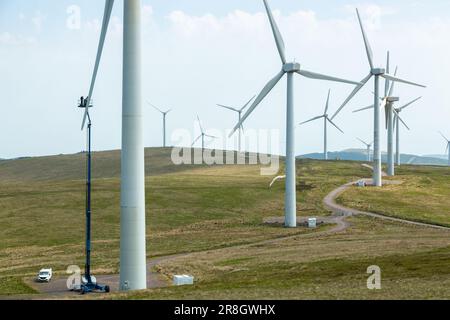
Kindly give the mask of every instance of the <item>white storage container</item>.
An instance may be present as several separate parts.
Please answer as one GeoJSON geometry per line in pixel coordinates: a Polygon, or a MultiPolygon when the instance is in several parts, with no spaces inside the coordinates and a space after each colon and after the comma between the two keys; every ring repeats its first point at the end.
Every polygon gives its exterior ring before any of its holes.
{"type": "Polygon", "coordinates": [[[185,275],[175,275],[173,278],[173,283],[175,286],[192,285],[194,284],[194,278],[193,276],[185,275]]]}
{"type": "Polygon", "coordinates": [[[311,228],[316,228],[317,226],[317,219],[315,218],[309,218],[308,221],[308,227],[311,228]]]}

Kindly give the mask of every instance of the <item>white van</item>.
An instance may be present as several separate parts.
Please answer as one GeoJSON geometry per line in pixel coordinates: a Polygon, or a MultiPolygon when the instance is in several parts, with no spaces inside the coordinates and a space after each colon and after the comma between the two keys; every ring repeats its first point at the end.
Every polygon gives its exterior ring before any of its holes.
{"type": "Polygon", "coordinates": [[[37,277],[37,281],[40,282],[50,282],[50,281],[52,277],[52,269],[50,268],[46,269],[41,269],[37,277]]]}

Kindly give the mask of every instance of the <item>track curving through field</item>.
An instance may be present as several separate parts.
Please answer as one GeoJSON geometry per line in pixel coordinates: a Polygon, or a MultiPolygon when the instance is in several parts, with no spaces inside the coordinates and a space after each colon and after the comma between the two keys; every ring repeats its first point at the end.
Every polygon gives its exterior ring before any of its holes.
{"type": "MultiPolygon", "coordinates": [[[[272,244],[291,239],[319,237],[335,234],[345,231],[351,224],[345,219],[350,216],[354,216],[361,215],[388,221],[406,224],[414,226],[432,228],[443,230],[450,231],[450,228],[432,224],[418,222],[405,219],[397,218],[374,213],[362,211],[356,209],[345,207],[337,203],[336,200],[340,195],[362,179],[345,184],[333,190],[323,199],[323,205],[334,214],[330,218],[323,218],[325,223],[334,225],[332,228],[314,233],[300,234],[293,235],[260,241],[248,244],[243,244],[231,247],[208,250],[204,252],[216,252],[221,250],[238,249],[243,249],[251,247],[272,244]]],[[[56,278],[51,283],[45,284],[37,284],[29,280],[25,282],[42,294],[38,295],[16,296],[7,297],[5,298],[22,299],[60,299],[60,298],[79,294],[68,291],[66,287],[66,278],[56,278]]],[[[149,289],[161,288],[170,286],[170,281],[154,269],[161,263],[169,261],[182,257],[188,257],[199,252],[193,253],[189,253],[153,258],[148,261],[147,270],[147,285],[149,289]]],[[[97,276],[98,282],[104,284],[108,284],[111,288],[112,292],[118,292],[119,274],[107,275],[97,276]]],[[[386,179],[385,184],[399,184],[402,182],[396,181],[387,181],[386,179]]],[[[368,185],[372,184],[372,179],[363,179],[368,185]]],[[[370,165],[366,167],[371,169],[370,165]]]]}

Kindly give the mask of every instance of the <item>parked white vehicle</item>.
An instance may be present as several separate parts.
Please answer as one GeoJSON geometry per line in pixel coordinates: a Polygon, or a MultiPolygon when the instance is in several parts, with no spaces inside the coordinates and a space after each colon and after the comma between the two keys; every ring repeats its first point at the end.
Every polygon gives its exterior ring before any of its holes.
{"type": "Polygon", "coordinates": [[[52,277],[52,269],[50,268],[48,269],[41,269],[37,277],[37,281],[40,282],[50,282],[50,281],[52,277]]]}

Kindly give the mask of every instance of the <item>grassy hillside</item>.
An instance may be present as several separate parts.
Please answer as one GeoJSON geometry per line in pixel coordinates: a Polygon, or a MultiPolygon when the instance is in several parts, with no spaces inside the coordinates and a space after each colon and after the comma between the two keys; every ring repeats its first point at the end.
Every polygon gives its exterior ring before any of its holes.
{"type": "MultiPolygon", "coordinates": [[[[407,154],[401,154],[401,163],[405,164],[420,165],[443,166],[448,166],[448,161],[446,157],[442,158],[442,156],[423,156],[407,154]]],[[[334,159],[348,161],[361,161],[365,162],[367,159],[367,149],[349,149],[337,152],[329,152],[328,157],[330,159],[334,159]]],[[[323,160],[323,153],[311,153],[309,154],[302,155],[298,158],[305,159],[310,159],[323,160]]],[[[387,163],[387,155],[384,151],[381,158],[383,163],[387,163]]]]}
{"type": "MultiPolygon", "coordinates": [[[[79,180],[84,179],[85,175],[86,157],[85,153],[79,153],[72,155],[65,155],[42,157],[28,158],[0,161],[0,180],[5,181],[56,181],[79,180]]],[[[181,165],[179,166],[171,165],[171,149],[153,148],[151,149],[146,149],[145,155],[146,159],[146,176],[153,176],[168,173],[172,173],[194,168],[194,166],[188,165],[181,165]]],[[[120,177],[120,151],[107,151],[93,153],[93,178],[97,179],[116,178],[120,177]]]]}
{"type": "Polygon", "coordinates": [[[162,263],[159,268],[167,274],[194,274],[197,278],[197,284],[192,287],[176,287],[125,294],[114,294],[107,298],[158,299],[208,299],[212,297],[219,299],[450,299],[450,271],[448,267],[450,256],[450,241],[446,232],[417,228],[361,217],[350,219],[352,227],[345,232],[325,237],[314,237],[291,239],[272,244],[260,245],[244,249],[225,249],[183,257],[169,263],[162,263]],[[382,290],[367,290],[367,268],[375,264],[381,268],[382,282],[382,290]]]}
{"type": "Polygon", "coordinates": [[[393,185],[378,189],[369,188],[363,189],[355,187],[342,195],[337,201],[347,206],[395,217],[405,218],[411,220],[438,224],[450,227],[450,200],[449,196],[450,186],[450,168],[446,167],[430,167],[402,166],[396,170],[397,176],[391,179],[404,181],[401,185],[393,185]]]}
{"type": "MultiPolygon", "coordinates": [[[[268,186],[273,177],[260,176],[260,166],[174,166],[170,161],[170,149],[147,149],[146,154],[147,190],[147,256],[151,257],[190,252],[195,255],[159,267],[167,276],[176,271],[193,273],[199,281],[198,286],[187,288],[169,288],[128,295],[127,298],[227,298],[280,297],[291,298],[312,297],[316,292],[318,297],[335,297],[341,292],[343,297],[357,297],[363,290],[353,290],[354,279],[364,279],[365,273],[353,273],[375,257],[383,258],[388,268],[406,260],[406,271],[414,263],[423,275],[432,263],[437,274],[447,275],[438,264],[448,253],[450,242],[446,233],[382,223],[361,218],[354,219],[352,228],[341,234],[330,237],[310,235],[307,242],[303,237],[310,231],[302,228],[293,230],[262,224],[264,218],[283,215],[284,185],[281,181],[270,190],[268,186]],[[249,249],[237,249],[235,245],[256,243],[264,240],[281,238],[298,234],[298,239],[285,240],[287,244],[259,245],[249,249]],[[385,250],[390,243],[397,243],[391,250],[385,250]]],[[[52,266],[57,273],[62,275],[69,264],[83,265],[84,246],[84,156],[78,155],[37,158],[0,162],[0,294],[29,294],[34,292],[23,284],[22,279],[31,277],[42,267],[52,266]]],[[[120,152],[101,152],[94,155],[93,216],[93,255],[94,273],[117,273],[119,260],[120,172],[120,152]]],[[[316,216],[329,214],[322,206],[322,198],[336,187],[354,179],[370,176],[370,172],[356,162],[330,162],[303,160],[297,162],[298,172],[298,197],[299,215],[316,216]]],[[[402,295],[420,296],[434,292],[418,290],[408,282],[409,289],[402,295]]],[[[432,287],[440,297],[447,294],[445,283],[441,286],[433,283],[432,287]]],[[[380,298],[400,294],[400,290],[373,296],[380,298]]],[[[392,278],[394,284],[403,278],[397,272],[392,278]]]]}

